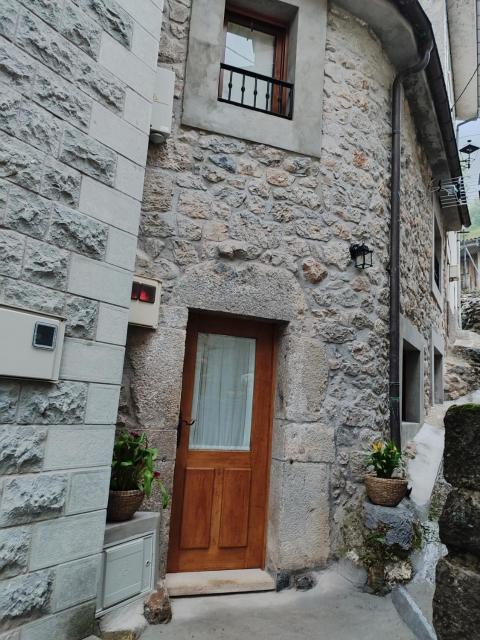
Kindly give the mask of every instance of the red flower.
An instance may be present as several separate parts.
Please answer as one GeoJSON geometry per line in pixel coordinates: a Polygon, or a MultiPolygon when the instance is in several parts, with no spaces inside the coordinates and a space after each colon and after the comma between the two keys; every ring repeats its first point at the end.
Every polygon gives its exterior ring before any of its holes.
{"type": "Polygon", "coordinates": [[[139,432],[135,431],[130,431],[130,435],[135,438],[140,438],[141,436],[141,434],[139,432]]]}
{"type": "Polygon", "coordinates": [[[159,478],[161,474],[159,473],[161,472],[155,471],[153,475],[155,479],[156,478],[159,478]]]}

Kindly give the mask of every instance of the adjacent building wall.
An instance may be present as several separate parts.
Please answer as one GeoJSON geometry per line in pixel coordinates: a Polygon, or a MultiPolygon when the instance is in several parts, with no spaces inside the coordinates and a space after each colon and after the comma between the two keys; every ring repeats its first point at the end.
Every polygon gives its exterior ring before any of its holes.
{"type": "MultiPolygon", "coordinates": [[[[154,332],[130,328],[120,418],[122,423],[145,430],[162,453],[158,466],[171,491],[176,451],[176,433],[181,392],[185,333],[189,308],[268,319],[279,324],[278,352],[267,554],[269,567],[278,572],[323,565],[338,545],[338,532],[345,514],[362,490],[364,446],[388,431],[388,339],[389,283],[388,271],[390,150],[390,92],[394,71],[381,46],[366,25],[333,8],[329,11],[325,60],[322,143],[321,160],[276,148],[181,125],[184,72],[188,38],[188,13],[181,2],[171,1],[164,26],[160,62],[177,72],[175,127],[165,146],[150,147],[142,211],[137,271],[162,280],[163,291],[159,330],[154,332]],[[374,251],[374,268],[364,271],[355,270],[349,255],[349,243],[365,241],[374,251]]],[[[432,319],[443,337],[446,324],[431,291],[430,271],[432,251],[433,207],[429,172],[406,104],[404,137],[402,209],[402,312],[425,338],[423,358],[429,359],[432,319]]],[[[163,519],[162,555],[165,568],[169,526],[168,513],[163,519]]],[[[425,366],[425,400],[428,404],[430,360],[425,366]]],[[[233,119],[238,107],[231,106],[233,119]]]]}
{"type": "Polygon", "coordinates": [[[3,476],[0,494],[0,631],[22,629],[14,640],[76,640],[92,633],[96,592],[102,545],[116,414],[123,363],[132,272],[134,264],[150,118],[150,110],[162,15],[162,0],[23,0],[0,1],[0,303],[66,316],[67,328],[59,384],[0,380],[0,472],[3,476]]]}

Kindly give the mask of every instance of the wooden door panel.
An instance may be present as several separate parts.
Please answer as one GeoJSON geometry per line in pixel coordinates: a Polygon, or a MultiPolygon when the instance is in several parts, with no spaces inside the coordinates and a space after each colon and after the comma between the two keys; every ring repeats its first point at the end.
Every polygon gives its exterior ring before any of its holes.
{"type": "MultiPolygon", "coordinates": [[[[191,314],[188,321],[181,406],[181,416],[184,421],[179,440],[176,460],[168,557],[168,571],[197,571],[263,567],[264,560],[271,435],[273,390],[274,334],[273,326],[267,323],[231,319],[205,314],[191,314]],[[194,395],[198,333],[217,334],[255,339],[251,417],[250,450],[189,448],[190,432],[189,424],[192,420],[192,406],[194,395]]],[[[207,366],[208,353],[198,361],[207,366]]]]}
{"type": "Polygon", "coordinates": [[[215,474],[215,469],[189,468],[188,466],[185,470],[182,518],[182,524],[180,545],[181,549],[206,549],[210,546],[211,520],[215,474]]]}
{"type": "Polygon", "coordinates": [[[223,481],[221,507],[220,527],[219,538],[219,547],[226,548],[233,548],[246,547],[248,542],[248,532],[250,497],[251,473],[250,469],[225,469],[223,473],[223,481]]]}

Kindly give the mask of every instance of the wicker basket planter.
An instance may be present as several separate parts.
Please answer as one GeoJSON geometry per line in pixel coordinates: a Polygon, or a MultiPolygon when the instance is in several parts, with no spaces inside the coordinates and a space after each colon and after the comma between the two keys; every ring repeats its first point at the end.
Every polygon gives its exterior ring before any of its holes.
{"type": "Polygon", "coordinates": [[[111,522],[117,522],[130,520],[134,515],[136,511],[140,508],[144,498],[144,494],[141,490],[119,491],[114,491],[110,490],[107,511],[107,520],[111,522]]]}
{"type": "Polygon", "coordinates": [[[364,480],[368,497],[373,504],[391,507],[397,506],[406,495],[407,487],[407,480],[396,478],[382,478],[372,475],[367,475],[364,480]]]}

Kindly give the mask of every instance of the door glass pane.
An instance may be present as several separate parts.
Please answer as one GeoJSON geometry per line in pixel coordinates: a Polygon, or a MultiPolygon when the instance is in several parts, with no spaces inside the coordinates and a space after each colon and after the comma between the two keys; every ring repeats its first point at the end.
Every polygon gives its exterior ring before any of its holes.
{"type": "Polygon", "coordinates": [[[192,418],[195,422],[190,429],[189,449],[249,450],[251,429],[255,360],[255,339],[215,334],[198,333],[192,413],[192,418]]]}
{"type": "MultiPolygon", "coordinates": [[[[275,36],[228,21],[227,27],[225,57],[224,63],[243,69],[270,77],[273,77],[274,68],[275,36]]],[[[266,103],[266,94],[272,94],[267,81],[257,80],[257,93],[256,107],[270,109],[271,96],[266,103]]],[[[233,73],[230,101],[241,102],[242,98],[242,74],[233,73]]],[[[254,78],[245,77],[245,88],[243,104],[253,106],[254,102],[254,96],[255,82],[254,78]]],[[[230,73],[225,70],[224,74],[222,98],[228,99],[229,84],[230,73]]]]}

